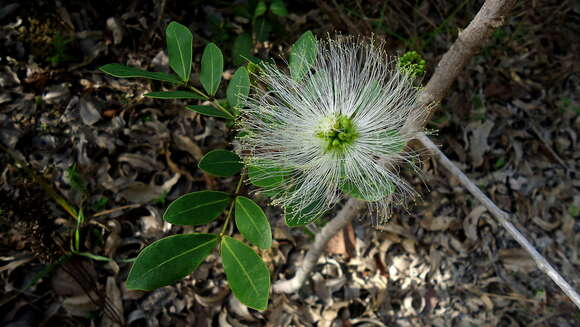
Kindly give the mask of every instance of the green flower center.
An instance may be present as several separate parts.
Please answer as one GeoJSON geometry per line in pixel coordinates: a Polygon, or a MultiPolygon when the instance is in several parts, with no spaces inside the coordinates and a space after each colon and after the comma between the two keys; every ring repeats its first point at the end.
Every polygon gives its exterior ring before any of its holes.
{"type": "Polygon", "coordinates": [[[351,119],[343,115],[337,115],[324,119],[320,126],[319,130],[315,135],[320,138],[324,141],[324,147],[326,152],[342,152],[355,141],[358,136],[356,128],[351,119]]]}

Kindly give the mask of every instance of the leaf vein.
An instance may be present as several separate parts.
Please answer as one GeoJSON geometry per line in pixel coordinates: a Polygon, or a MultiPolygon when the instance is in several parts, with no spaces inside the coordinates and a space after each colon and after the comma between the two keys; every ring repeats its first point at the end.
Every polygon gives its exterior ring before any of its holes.
{"type": "Polygon", "coordinates": [[[201,244],[176,256],[172,257],[153,267],[142,274],[140,279],[145,279],[146,275],[150,274],[153,271],[164,265],[169,262],[183,256],[188,254],[205,246],[215,241],[216,240],[215,238],[211,240],[201,244]]]}
{"type": "Polygon", "coordinates": [[[249,220],[251,221],[252,225],[255,229],[259,235],[261,235],[263,234],[256,224],[256,223],[252,218],[248,211],[242,203],[240,202],[242,210],[243,210],[246,215],[250,218],[249,220]]]}
{"type": "Polygon", "coordinates": [[[243,271],[245,276],[246,276],[252,287],[257,297],[259,294],[259,293],[256,286],[250,277],[249,273],[247,271],[239,259],[234,253],[234,252],[231,248],[227,243],[227,240],[223,243],[230,252],[232,256],[238,264],[243,271]]]}
{"type": "Polygon", "coordinates": [[[203,204],[198,205],[187,209],[176,213],[176,215],[181,215],[191,211],[197,209],[208,206],[216,204],[221,202],[225,202],[229,200],[226,198],[227,199],[222,199],[213,201],[211,202],[207,202],[203,204]]]}
{"type": "Polygon", "coordinates": [[[176,40],[181,61],[181,66],[183,78],[185,80],[186,78],[185,73],[186,75],[185,66],[185,61],[183,57],[183,52],[182,54],[181,46],[179,40],[179,39],[176,34],[176,40]]]}

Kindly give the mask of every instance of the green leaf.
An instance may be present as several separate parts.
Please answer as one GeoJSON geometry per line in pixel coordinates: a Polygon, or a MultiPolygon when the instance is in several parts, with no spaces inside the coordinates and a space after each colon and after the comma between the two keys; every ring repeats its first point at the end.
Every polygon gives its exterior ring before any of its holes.
{"type": "Polygon", "coordinates": [[[316,59],[317,53],[317,42],[311,31],[306,31],[293,45],[290,53],[289,64],[289,68],[292,78],[297,81],[301,79],[308,71],[316,59]]]}
{"type": "Polygon", "coordinates": [[[325,213],[315,209],[320,206],[322,200],[318,200],[311,203],[301,210],[297,211],[293,210],[291,205],[286,208],[285,216],[285,220],[286,224],[290,227],[294,227],[306,225],[320,218],[325,213]]]}
{"type": "Polygon", "coordinates": [[[184,234],[170,236],[159,240],[153,243],[141,251],[132,267],[126,282],[127,288],[137,290],[153,290],[160,287],[168,285],[184,277],[189,274],[197,268],[213,250],[217,244],[217,235],[211,234],[184,234]]]}
{"type": "Polygon", "coordinates": [[[177,225],[189,225],[193,226],[197,225],[206,224],[217,218],[227,207],[230,201],[230,193],[214,191],[201,191],[186,194],[173,201],[167,208],[164,214],[163,219],[168,222],[177,225]]]}
{"type": "Polygon", "coordinates": [[[279,188],[265,188],[257,192],[257,194],[272,198],[278,195],[283,192],[285,191],[279,188]]]}
{"type": "Polygon", "coordinates": [[[381,84],[377,80],[373,80],[364,86],[363,90],[360,94],[360,105],[355,109],[355,113],[364,108],[372,105],[380,101],[383,101],[382,90],[381,84]]]}
{"type": "Polygon", "coordinates": [[[371,202],[375,202],[380,200],[395,191],[395,186],[391,183],[386,182],[382,183],[376,183],[370,186],[372,188],[368,191],[362,190],[356,185],[349,181],[347,181],[339,187],[341,191],[350,196],[363,200],[371,202]]]}
{"type": "Polygon", "coordinates": [[[257,160],[248,164],[248,176],[251,183],[256,186],[266,188],[271,188],[280,185],[284,180],[291,172],[289,169],[284,169],[280,167],[277,167],[264,160],[257,160]]]}
{"type": "Polygon", "coordinates": [[[191,32],[187,27],[176,22],[171,22],[166,29],[166,39],[169,58],[169,62],[171,67],[183,81],[188,81],[191,73],[192,61],[192,45],[193,37],[191,32]]]}
{"type": "Polygon", "coordinates": [[[234,175],[239,172],[240,172],[243,165],[239,156],[234,153],[230,151],[218,149],[219,150],[213,150],[206,154],[200,161],[198,165],[199,168],[210,174],[217,176],[225,177],[234,175]]]}
{"type": "Polygon", "coordinates": [[[256,18],[263,15],[267,10],[267,6],[264,0],[259,0],[259,1],[256,6],[254,13],[254,18],[256,18]]]}
{"type": "Polygon", "coordinates": [[[166,99],[190,99],[205,100],[205,98],[198,94],[192,92],[186,91],[181,91],[177,90],[179,91],[162,91],[152,92],[144,94],[144,96],[153,98],[166,99]]]}
{"type": "Polygon", "coordinates": [[[186,109],[202,114],[208,116],[223,118],[229,119],[233,119],[235,117],[234,116],[230,114],[211,106],[201,105],[189,105],[185,107],[187,108],[186,109]]]}
{"type": "Polygon", "coordinates": [[[258,254],[247,245],[228,236],[224,236],[221,242],[221,254],[222,262],[227,279],[231,289],[240,302],[249,307],[258,310],[264,310],[267,308],[270,284],[270,277],[268,269],[263,261],[258,254]]]}
{"type": "Polygon", "coordinates": [[[382,151],[387,154],[400,153],[405,149],[406,145],[406,141],[397,130],[388,130],[380,133],[380,137],[384,138],[389,140],[383,143],[387,144],[382,151]]]}
{"type": "Polygon", "coordinates": [[[99,67],[99,70],[110,75],[120,78],[133,78],[137,77],[150,79],[163,81],[178,84],[183,83],[175,76],[160,72],[151,72],[132,67],[114,63],[99,67]]]}
{"type": "Polygon", "coordinates": [[[226,93],[227,99],[229,104],[231,108],[236,108],[242,104],[249,93],[250,87],[250,81],[248,72],[245,67],[240,67],[234,74],[228,85],[226,93]]]}
{"type": "Polygon", "coordinates": [[[283,0],[272,0],[271,2],[270,9],[272,13],[278,16],[284,16],[288,15],[288,13],[283,0]]]}
{"type": "Polygon", "coordinates": [[[252,39],[250,34],[246,33],[242,33],[237,36],[234,42],[232,49],[232,53],[234,65],[237,66],[241,65],[245,63],[247,58],[251,57],[252,53],[252,39]]]}
{"type": "Polygon", "coordinates": [[[271,228],[268,220],[261,207],[257,205],[254,201],[246,197],[238,196],[235,201],[235,219],[236,225],[241,234],[250,242],[262,249],[267,249],[271,247],[272,243],[272,237],[271,228]]]}
{"type": "Polygon", "coordinates": [[[255,21],[254,27],[254,31],[255,35],[257,41],[263,42],[268,40],[269,34],[272,30],[272,26],[268,20],[264,17],[258,17],[255,21]]]}
{"type": "Polygon", "coordinates": [[[202,57],[201,64],[200,81],[206,92],[213,97],[216,93],[219,87],[221,79],[221,75],[223,71],[223,56],[221,50],[213,43],[209,43],[205,48],[202,57]]]}

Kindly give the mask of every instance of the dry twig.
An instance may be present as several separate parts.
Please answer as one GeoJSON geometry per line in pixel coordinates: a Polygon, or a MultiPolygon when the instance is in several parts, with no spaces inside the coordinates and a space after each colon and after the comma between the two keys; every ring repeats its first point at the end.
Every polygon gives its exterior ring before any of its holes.
{"type": "MultiPolygon", "coordinates": [[[[440,102],[453,82],[467,63],[493,31],[503,23],[504,18],[515,4],[515,0],[487,0],[467,27],[459,34],[458,38],[440,60],[433,75],[427,84],[419,100],[419,104],[429,109],[437,107],[431,104],[440,102]]],[[[325,237],[317,235],[314,243],[307,254],[303,263],[292,279],[275,283],[273,287],[274,291],[279,292],[292,293],[299,289],[317,262],[328,240],[354,218],[358,211],[347,208],[362,201],[350,199],[338,215],[327,224],[321,233],[325,237]]],[[[420,123],[424,126],[428,119],[420,123]]]]}
{"type": "Polygon", "coordinates": [[[291,293],[300,288],[318,261],[329,240],[339,231],[343,229],[365,206],[365,202],[354,198],[350,198],[336,216],[325,225],[320,232],[316,234],[315,240],[310,250],[304,259],[303,263],[297,271],[294,277],[290,280],[280,281],[276,282],[273,286],[273,290],[278,293],[291,293]]]}
{"type": "Polygon", "coordinates": [[[530,255],[534,260],[539,269],[545,272],[580,309],[580,296],[564,278],[550,264],[535,248],[517,228],[510,222],[510,218],[508,214],[496,206],[494,202],[485,195],[456,165],[452,163],[430,139],[424,133],[420,133],[419,140],[432,155],[450,172],[452,176],[456,177],[465,188],[477,199],[483,204],[486,208],[512,236],[530,255]]]}

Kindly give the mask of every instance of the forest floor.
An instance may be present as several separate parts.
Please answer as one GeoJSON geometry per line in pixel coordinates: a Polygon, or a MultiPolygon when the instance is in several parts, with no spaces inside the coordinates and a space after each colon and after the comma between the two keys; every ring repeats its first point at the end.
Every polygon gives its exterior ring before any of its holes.
{"type": "MultiPolygon", "coordinates": [[[[227,79],[235,69],[229,54],[236,34],[264,32],[242,13],[250,6],[242,0],[229,7],[226,2],[181,1],[126,1],[100,0],[59,5],[49,1],[3,1],[0,10],[0,144],[11,151],[0,152],[0,325],[12,326],[432,326],[580,326],[580,312],[481,205],[427,155],[422,158],[422,178],[402,171],[422,197],[409,208],[395,212],[390,223],[375,227],[363,216],[334,238],[307,283],[295,294],[271,294],[268,311],[258,312],[241,305],[229,291],[217,254],[211,255],[194,274],[172,285],[151,292],[131,291],[123,286],[133,259],[143,247],[161,237],[181,232],[218,230],[218,223],[197,227],[171,226],[161,218],[166,205],[182,194],[203,189],[233,190],[233,179],[211,177],[196,168],[198,160],[209,150],[227,147],[234,134],[225,122],[184,110],[184,101],[159,101],[142,95],[161,86],[156,81],[112,79],[96,69],[103,64],[115,62],[152,70],[168,71],[163,28],[171,20],[179,21],[194,32],[194,72],[205,42],[215,41],[226,54],[227,79]],[[80,227],[81,251],[90,255],[70,255],[70,242],[77,223],[46,191],[51,188],[75,208],[83,207],[85,221],[80,227]]],[[[434,141],[499,207],[513,214],[514,223],[578,291],[580,282],[580,8],[575,1],[522,1],[467,66],[428,126],[434,141]]],[[[307,29],[320,37],[332,33],[372,35],[386,41],[394,55],[415,49],[427,59],[426,82],[439,59],[479,9],[482,1],[351,1],[287,1],[288,16],[267,15],[267,42],[255,42],[252,52],[256,57],[287,57],[290,45],[307,29]]],[[[272,249],[262,253],[275,281],[292,277],[313,238],[307,229],[287,228],[278,208],[267,207],[275,240],[272,249]]]]}

